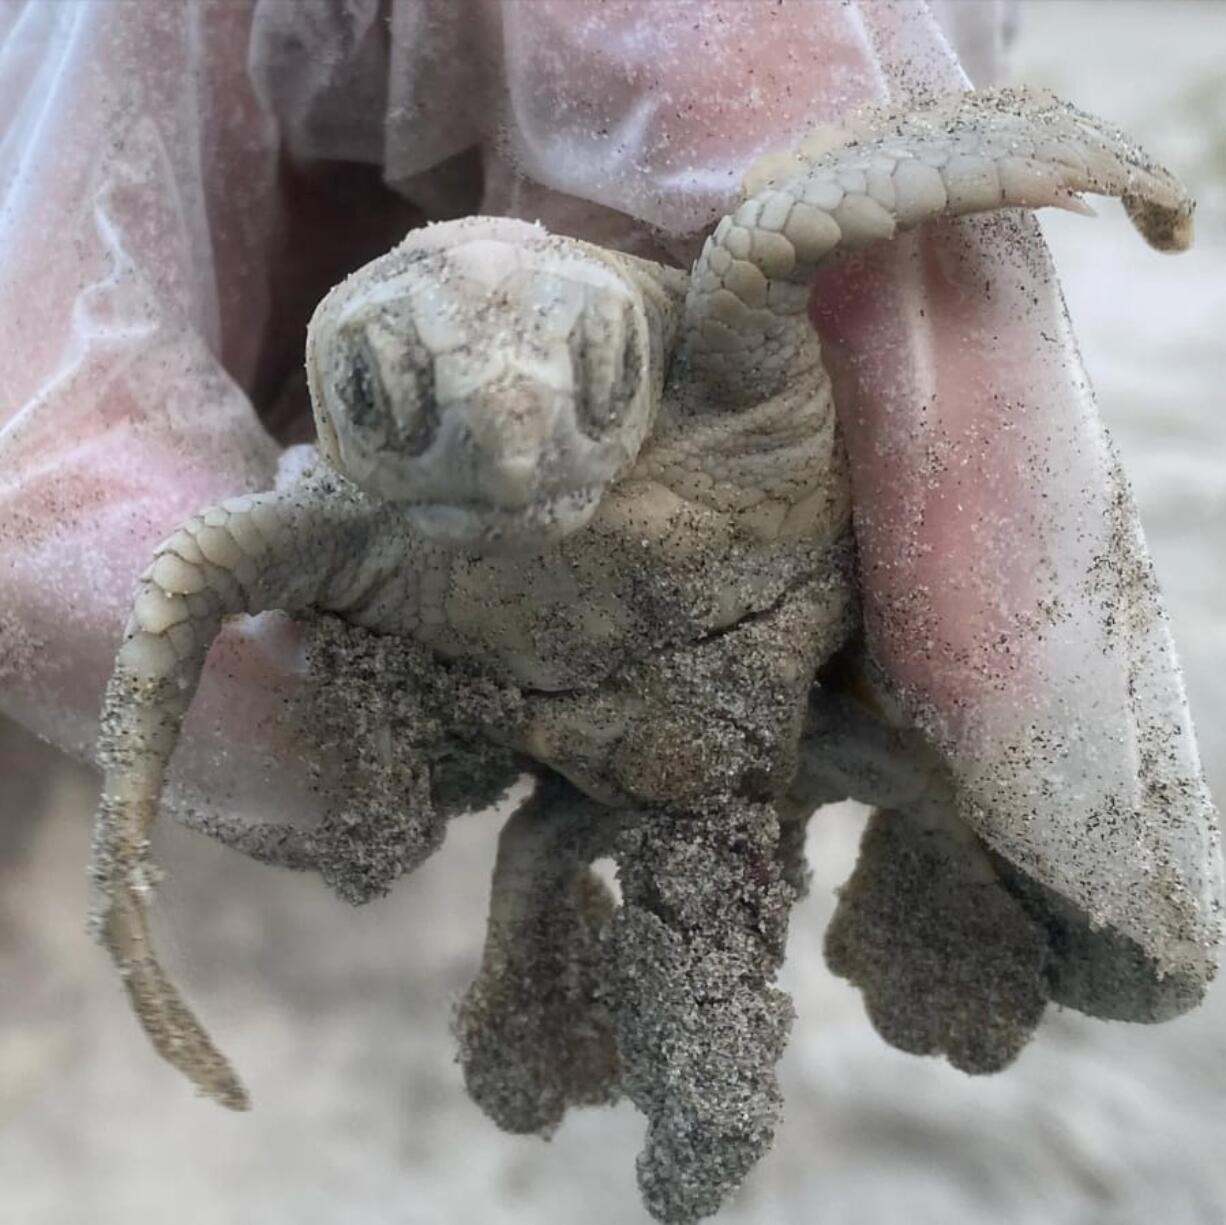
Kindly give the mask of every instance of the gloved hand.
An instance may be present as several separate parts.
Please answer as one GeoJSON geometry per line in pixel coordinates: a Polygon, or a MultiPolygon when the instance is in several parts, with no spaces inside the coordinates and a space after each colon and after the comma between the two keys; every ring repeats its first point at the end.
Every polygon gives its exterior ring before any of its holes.
{"type": "MultiPolygon", "coordinates": [[[[302,435],[301,344],[306,315],[330,284],[425,218],[478,208],[538,215],[566,231],[646,246],[649,224],[684,242],[728,205],[751,158],[875,92],[879,62],[848,14],[815,15],[807,4],[761,14],[737,2],[654,8],[647,23],[644,5],[507,4],[371,0],[150,5],[31,3],[0,10],[0,192],[0,328],[4,358],[0,424],[0,698],[7,712],[78,757],[92,754],[100,701],[134,585],[155,544],[187,515],[219,498],[273,484],[279,448],[260,416],[284,439],[302,435]]],[[[175,784],[220,810],[310,815],[299,767],[310,752],[284,718],[300,673],[295,630],[282,618],[230,626],[213,653],[176,762],[175,784]]]]}
{"type": "MultiPolygon", "coordinates": [[[[963,87],[967,80],[928,6],[867,0],[848,6],[710,0],[689,4],[379,0],[199,3],[174,6],[31,3],[0,14],[0,113],[8,117],[0,159],[0,328],[6,358],[0,418],[0,692],[5,709],[66,748],[86,756],[135,578],[158,540],[205,503],[272,485],[279,451],[253,406],[290,438],[301,323],[330,280],[391,244],[416,220],[465,210],[512,213],[600,241],[679,250],[729,206],[751,161],[866,101],[903,100],[963,87]]],[[[1026,831],[1030,811],[1064,814],[1147,804],[1139,762],[1157,745],[1193,816],[1206,806],[1178,675],[1131,505],[1091,402],[1043,244],[1031,222],[1000,219],[954,223],[834,269],[817,286],[813,307],[835,370],[852,469],[870,648],[904,706],[943,747],[972,800],[1026,831]]],[[[228,630],[214,651],[175,763],[179,795],[270,819],[312,815],[303,767],[313,749],[287,716],[301,672],[293,629],[269,616],[228,630]]],[[[991,52],[992,6],[949,5],[969,43],[991,52]]]]}

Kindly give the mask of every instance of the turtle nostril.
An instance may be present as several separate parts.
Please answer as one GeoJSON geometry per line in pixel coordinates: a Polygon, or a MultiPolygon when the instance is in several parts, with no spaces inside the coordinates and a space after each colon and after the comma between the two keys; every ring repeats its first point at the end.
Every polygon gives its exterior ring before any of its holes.
{"type": "Polygon", "coordinates": [[[536,484],[537,459],[534,454],[501,455],[491,466],[487,476],[488,484],[487,491],[491,500],[505,507],[517,509],[527,506],[533,500],[536,484]]]}

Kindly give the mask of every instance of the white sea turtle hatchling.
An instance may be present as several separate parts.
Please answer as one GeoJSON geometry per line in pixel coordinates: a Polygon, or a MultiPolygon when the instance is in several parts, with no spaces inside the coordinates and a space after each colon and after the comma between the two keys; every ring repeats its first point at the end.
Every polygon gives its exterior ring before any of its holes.
{"type": "Polygon", "coordinates": [[[360,769],[383,780],[377,811],[406,809],[397,846],[361,816],[366,795],[336,793],[336,820],[310,837],[284,832],[280,849],[218,824],[215,832],[268,858],[317,863],[350,898],[369,896],[437,846],[448,814],[482,804],[526,768],[538,774],[537,791],[508,822],[496,870],[485,963],[456,1020],[469,1089],[503,1127],[547,1133],[568,1105],[629,1095],[650,1120],[638,1174],[648,1206],[661,1219],[684,1222],[715,1210],[769,1144],[780,1103],[773,1070],[791,1018],[787,998],[771,987],[798,885],[797,832],[815,804],[857,790],[907,815],[877,816],[830,939],[835,966],[860,984],[882,1033],[910,1050],[941,1051],[971,1071],[1002,1067],[1025,1041],[1050,996],[1105,1015],[1164,1016],[1192,1004],[1213,972],[1214,914],[1194,889],[1172,932],[1096,932],[1077,889],[1059,892],[995,854],[989,815],[972,831],[957,818],[956,785],[914,734],[869,715],[834,673],[815,686],[820,667],[854,674],[858,614],[848,478],[828,380],[805,306],[818,265],[932,219],[1012,207],[1078,206],[1077,191],[1118,195],[1151,245],[1178,250],[1190,240],[1191,203],[1175,180],[1109,127],[1041,93],[994,91],[952,96],[917,114],[870,112],[772,165],[760,187],[714,229],[689,275],[509,219],[477,217],[425,227],[336,287],[315,312],[306,358],[322,460],[284,490],[229,500],[189,520],[159,547],[141,582],[107,695],[100,755],[106,770],[94,869],[103,897],[98,927],[155,1048],[214,1099],[241,1109],[246,1092],[157,965],[145,913],[155,875],[147,853],[166,768],[210,645],[226,617],[274,609],[312,618],[315,657],[325,663],[319,710],[343,709],[360,769]],[[404,749],[399,774],[364,758],[362,728],[404,749]],[[588,870],[599,854],[618,860],[620,905],[588,870]],[[909,789],[872,767],[877,751],[920,780],[909,789]]]}

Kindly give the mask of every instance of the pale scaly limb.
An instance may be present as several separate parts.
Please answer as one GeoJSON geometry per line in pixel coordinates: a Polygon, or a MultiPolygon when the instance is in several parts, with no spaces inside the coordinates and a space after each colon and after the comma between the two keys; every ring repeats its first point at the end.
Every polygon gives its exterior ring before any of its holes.
{"type": "Polygon", "coordinates": [[[1077,192],[1119,195],[1144,237],[1159,250],[1181,250],[1191,243],[1193,204],[1180,184],[1117,130],[1038,91],[998,90],[952,96],[921,113],[862,112],[837,139],[824,138],[789,158],[772,157],[769,170],[785,174],[744,201],[707,239],[689,281],[679,349],[670,369],[660,425],[637,470],[696,501],[735,514],[741,530],[763,536],[800,534],[811,521],[836,522],[847,513],[848,485],[831,384],[807,310],[811,281],[821,267],[934,219],[1013,208],[1057,207],[1089,213],[1077,192]]]}
{"type": "Polygon", "coordinates": [[[369,507],[331,478],[328,500],[315,488],[231,499],[186,522],[156,550],[154,561],[143,574],[106,695],[98,751],[105,773],[91,874],[102,895],[96,922],[100,938],[117,965],[138,1017],[159,1053],[188,1076],[201,1091],[229,1108],[246,1109],[248,1098],[238,1078],[168,980],[153,951],[146,907],[158,874],[149,857],[149,835],[157,817],[165,773],[210,646],[227,617],[273,609],[292,611],[342,604],[376,576],[367,547],[373,518],[369,507]]]}
{"type": "Polygon", "coordinates": [[[1059,207],[1086,213],[1077,192],[1119,196],[1144,239],[1160,250],[1181,251],[1191,243],[1193,204],[1181,184],[1116,129],[1040,91],[1001,89],[954,95],[927,111],[905,114],[869,110],[851,123],[854,142],[823,150],[811,164],[799,154],[790,174],[753,195],[717,225],[695,265],[687,298],[684,340],[695,408],[707,401],[730,409],[759,402],[811,368],[817,358],[806,310],[810,282],[821,265],[934,219],[1013,208],[1059,207]]]}

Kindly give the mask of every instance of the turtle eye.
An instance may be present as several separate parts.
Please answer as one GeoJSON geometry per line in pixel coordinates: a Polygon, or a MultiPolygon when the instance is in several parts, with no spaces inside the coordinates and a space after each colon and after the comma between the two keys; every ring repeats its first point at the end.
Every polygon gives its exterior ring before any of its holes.
{"type": "Polygon", "coordinates": [[[581,430],[592,439],[600,439],[616,423],[637,388],[641,372],[641,357],[633,312],[626,306],[615,314],[606,309],[589,309],[572,333],[570,342],[574,372],[574,393],[576,420],[581,430]]]}
{"type": "Polygon", "coordinates": [[[627,308],[624,321],[624,339],[618,371],[610,391],[610,419],[615,421],[625,407],[633,400],[639,389],[641,381],[645,374],[643,367],[643,349],[633,313],[627,308]]]}
{"type": "Polygon", "coordinates": [[[410,333],[393,338],[394,349],[382,365],[375,354],[390,349],[384,337],[366,334],[355,340],[349,349],[346,374],[340,396],[351,427],[380,448],[411,457],[418,457],[430,446],[436,430],[438,414],[434,391],[433,361],[410,333]]]}
{"type": "Polygon", "coordinates": [[[419,457],[430,447],[435,438],[440,416],[435,385],[434,357],[412,336],[406,340],[405,357],[392,408],[392,416],[395,432],[395,446],[398,451],[410,457],[419,457]]]}
{"type": "Polygon", "coordinates": [[[364,433],[386,436],[389,419],[382,384],[374,362],[363,343],[359,343],[352,348],[346,364],[347,370],[340,389],[340,396],[350,423],[364,433]]]}

